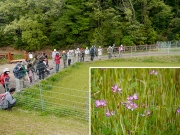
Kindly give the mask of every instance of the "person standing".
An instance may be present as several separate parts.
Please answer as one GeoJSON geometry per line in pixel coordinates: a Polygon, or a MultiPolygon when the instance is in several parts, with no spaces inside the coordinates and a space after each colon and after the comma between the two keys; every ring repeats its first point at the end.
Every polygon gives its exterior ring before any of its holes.
{"type": "Polygon", "coordinates": [[[38,77],[37,76],[37,72],[38,58],[37,59],[38,55],[35,55],[35,56],[32,61],[32,64],[35,70],[34,74],[33,72],[34,80],[37,81],[38,77]]]}
{"type": "Polygon", "coordinates": [[[15,93],[16,89],[15,88],[11,88],[10,90],[5,93],[4,99],[2,105],[1,103],[1,108],[4,110],[10,110],[8,111],[13,110],[11,109],[15,106],[16,102],[16,99],[12,97],[14,96],[11,96],[15,93]]]}
{"type": "Polygon", "coordinates": [[[67,55],[65,51],[63,51],[62,53],[62,57],[64,66],[65,69],[67,66],[67,55]]]}
{"type": "Polygon", "coordinates": [[[112,51],[113,51],[111,46],[109,46],[108,50],[107,48],[108,58],[111,59],[112,55],[112,51]]]}
{"type": "Polygon", "coordinates": [[[28,76],[30,80],[30,84],[34,83],[33,82],[35,71],[35,70],[31,61],[32,60],[28,60],[27,68],[28,76]]]}
{"type": "Polygon", "coordinates": [[[85,52],[85,61],[89,61],[89,51],[88,47],[86,47],[85,52]]]}
{"type": "Polygon", "coordinates": [[[10,75],[9,77],[9,72],[10,72],[9,68],[5,68],[3,71],[3,72],[0,77],[0,80],[2,81],[0,81],[3,86],[5,90],[6,93],[9,89],[8,87],[9,83],[10,75]]]}
{"type": "Polygon", "coordinates": [[[84,62],[84,57],[85,53],[82,47],[80,50],[80,55],[81,53],[80,57],[81,55],[80,60],[82,62],[84,62]]]}
{"type": "Polygon", "coordinates": [[[39,76],[39,80],[40,80],[44,79],[45,75],[46,66],[45,65],[43,62],[43,58],[41,58],[40,57],[39,62],[37,66],[37,71],[39,76]]]}
{"type": "Polygon", "coordinates": [[[93,61],[95,54],[94,48],[93,45],[90,49],[90,51],[91,61],[93,61]]]}
{"type": "Polygon", "coordinates": [[[52,59],[54,63],[54,58],[57,52],[57,50],[55,48],[54,51],[52,53],[52,59]]]}
{"type": "Polygon", "coordinates": [[[76,62],[77,62],[81,61],[79,59],[80,55],[80,51],[78,47],[75,51],[76,58],[76,62]]]}
{"type": "Polygon", "coordinates": [[[72,53],[70,49],[67,53],[68,66],[70,66],[71,65],[72,53]]]}
{"type": "Polygon", "coordinates": [[[102,54],[102,50],[101,46],[99,46],[98,51],[98,59],[101,60],[102,54]]]}
{"type": "Polygon", "coordinates": [[[124,45],[121,45],[118,50],[119,50],[119,58],[122,57],[122,53],[124,49],[123,46],[124,45]]]}
{"type": "Polygon", "coordinates": [[[56,53],[55,58],[54,56],[54,61],[56,65],[56,69],[55,67],[56,70],[56,73],[59,71],[60,59],[61,58],[59,54],[60,53],[56,53]]]}
{"type": "Polygon", "coordinates": [[[17,63],[17,64],[13,70],[14,75],[16,80],[16,89],[19,93],[22,89],[23,91],[24,85],[24,79],[26,75],[26,72],[24,67],[21,63],[17,63]]]}

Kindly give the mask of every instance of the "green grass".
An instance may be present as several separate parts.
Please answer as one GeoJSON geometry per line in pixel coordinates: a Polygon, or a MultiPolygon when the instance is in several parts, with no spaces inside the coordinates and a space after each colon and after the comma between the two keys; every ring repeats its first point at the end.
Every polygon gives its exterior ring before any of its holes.
{"type": "MultiPolygon", "coordinates": [[[[100,68],[94,68],[90,70],[92,74],[91,81],[91,90],[92,94],[91,105],[92,110],[91,123],[91,131],[92,135],[101,134],[107,135],[112,134],[112,135],[121,134],[149,135],[156,134],[169,135],[167,134],[180,135],[180,123],[179,119],[180,115],[175,112],[180,105],[180,92],[178,88],[180,84],[175,77],[175,69],[171,68],[108,68],[104,69],[100,68]],[[132,101],[138,105],[138,108],[132,111],[126,108],[122,103],[127,103],[127,98],[131,95],[135,95],[133,94],[137,93],[139,99],[132,101]],[[95,108],[95,100],[106,100],[107,106],[103,107],[95,108]],[[118,92],[112,92],[112,86],[116,84],[122,89],[122,94],[118,92]],[[109,116],[111,117],[106,117],[106,110],[115,111],[115,115],[109,116]],[[158,75],[149,73],[153,70],[158,71],[158,75]],[[148,117],[145,112],[150,109],[151,113],[148,117]],[[145,114],[145,116],[141,115],[145,114]]],[[[180,69],[177,74],[180,75],[180,69]]]]}

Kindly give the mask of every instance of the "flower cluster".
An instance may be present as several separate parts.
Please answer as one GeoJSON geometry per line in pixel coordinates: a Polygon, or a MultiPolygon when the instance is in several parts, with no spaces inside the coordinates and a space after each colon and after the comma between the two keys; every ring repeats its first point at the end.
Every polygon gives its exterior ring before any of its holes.
{"type": "Polygon", "coordinates": [[[151,70],[150,73],[151,74],[157,75],[159,73],[157,71],[151,70]]]}
{"type": "Polygon", "coordinates": [[[104,106],[106,106],[106,101],[104,100],[96,100],[95,103],[96,108],[104,106]]]}
{"type": "Polygon", "coordinates": [[[116,84],[113,86],[112,85],[112,90],[114,93],[120,91],[118,92],[122,93],[122,89],[117,87],[119,86],[116,84]]]}
{"type": "Polygon", "coordinates": [[[106,110],[106,116],[109,117],[114,115],[115,113],[116,112],[112,111],[111,112],[108,110],[106,110]]]}
{"type": "Polygon", "coordinates": [[[132,101],[134,100],[138,100],[138,98],[137,94],[132,95],[134,96],[130,96],[126,99],[129,101],[125,102],[126,108],[132,110],[132,111],[137,108],[138,108],[138,105],[132,101]]]}

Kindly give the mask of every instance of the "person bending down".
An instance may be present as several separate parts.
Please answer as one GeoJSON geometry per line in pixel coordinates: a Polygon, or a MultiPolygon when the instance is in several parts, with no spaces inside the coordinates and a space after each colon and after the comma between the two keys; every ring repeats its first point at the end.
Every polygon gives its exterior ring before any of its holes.
{"type": "Polygon", "coordinates": [[[16,89],[15,88],[11,88],[8,92],[4,93],[6,94],[1,107],[3,110],[10,110],[14,107],[16,103],[16,99],[12,97],[14,96],[11,96],[15,93],[16,89]]]}

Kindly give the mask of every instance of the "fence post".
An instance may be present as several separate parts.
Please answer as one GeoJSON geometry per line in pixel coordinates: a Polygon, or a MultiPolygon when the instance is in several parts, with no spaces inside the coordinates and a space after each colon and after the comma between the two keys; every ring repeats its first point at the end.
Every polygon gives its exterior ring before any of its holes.
{"type": "Polygon", "coordinates": [[[86,94],[86,103],[87,113],[87,117],[86,115],[88,122],[90,118],[89,114],[90,114],[89,110],[90,112],[89,101],[89,91],[87,91],[86,94]]]}
{"type": "Polygon", "coordinates": [[[43,85],[39,84],[40,96],[41,105],[41,109],[44,110],[44,103],[42,97],[42,86],[43,85]]]}

